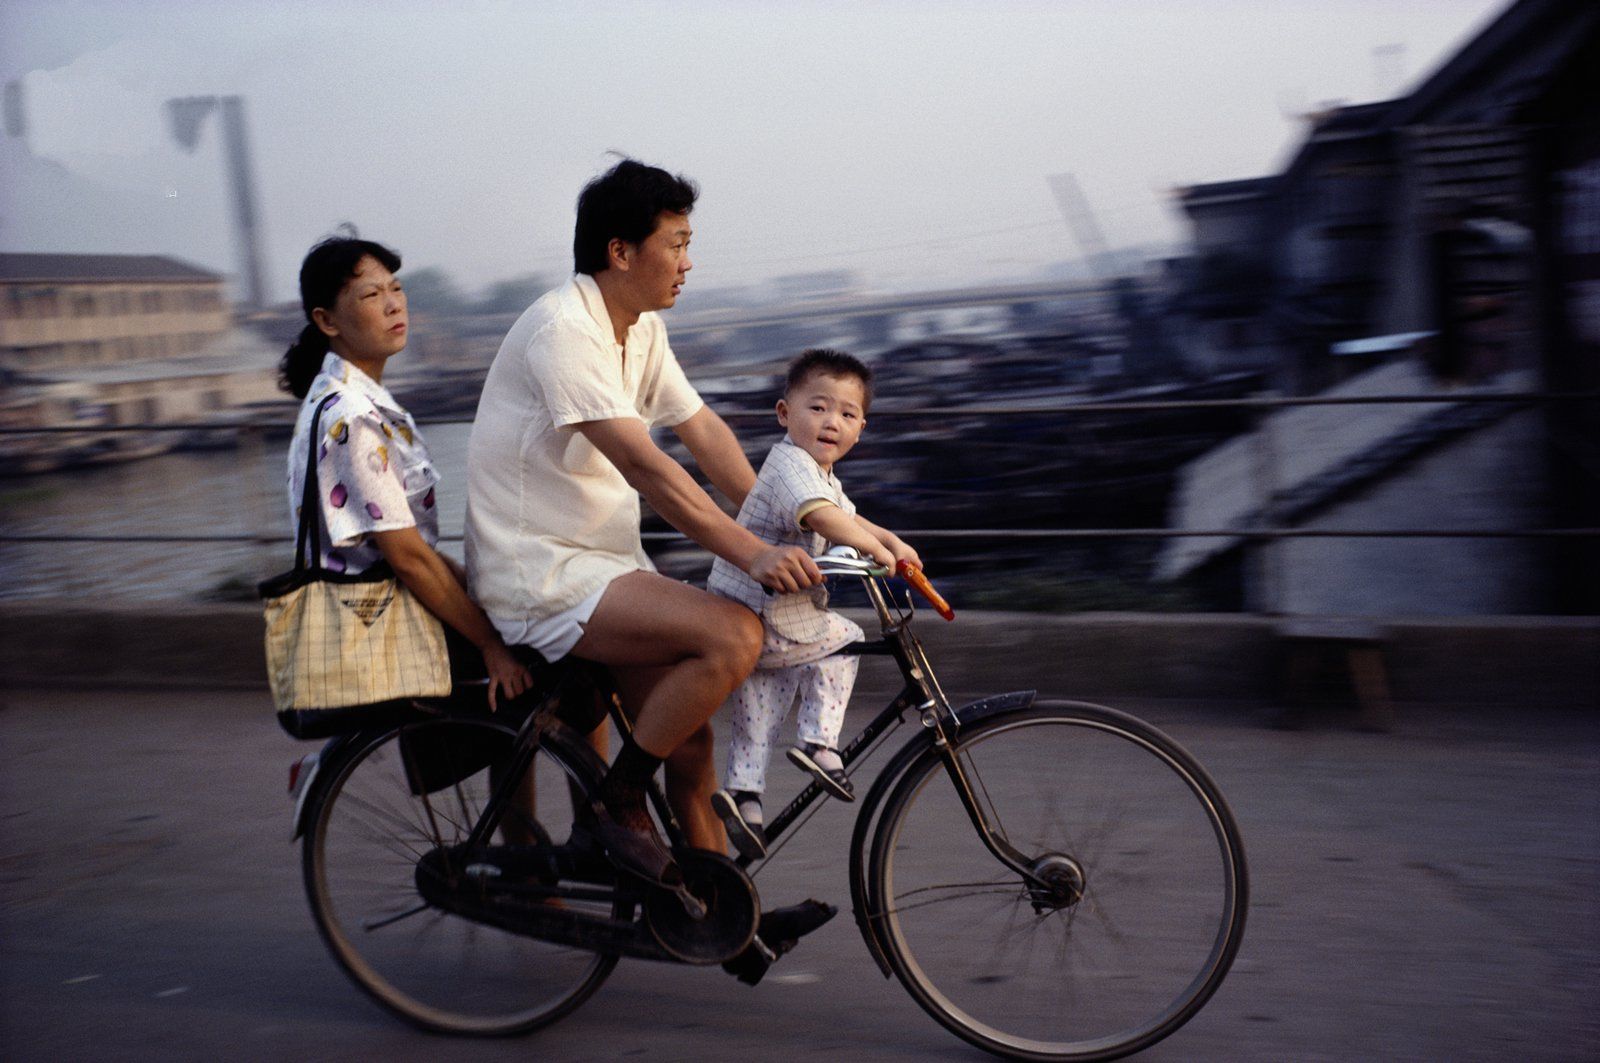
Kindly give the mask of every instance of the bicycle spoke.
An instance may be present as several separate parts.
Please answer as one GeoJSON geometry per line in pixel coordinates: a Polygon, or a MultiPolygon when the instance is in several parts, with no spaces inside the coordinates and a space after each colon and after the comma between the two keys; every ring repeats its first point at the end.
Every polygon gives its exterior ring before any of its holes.
{"type": "Polygon", "coordinates": [[[368,919],[360,921],[362,928],[370,932],[389,926],[429,909],[431,906],[424,902],[408,909],[387,917],[375,920],[368,919]]]}
{"type": "MultiPolygon", "coordinates": [[[[409,844],[406,840],[372,830],[364,830],[363,835],[370,841],[391,855],[391,862],[399,866],[412,866],[426,851],[409,844]]],[[[358,820],[346,816],[346,822],[355,825],[360,825],[358,820]]]]}
{"type": "MultiPolygon", "coordinates": [[[[433,840],[435,846],[442,847],[444,842],[437,823],[432,806],[426,793],[418,793],[417,798],[426,819],[426,835],[433,840]]],[[[417,780],[419,790],[424,776],[423,775],[407,745],[402,740],[399,747],[406,778],[417,780]]]]}
{"type": "Polygon", "coordinates": [[[343,794],[343,802],[354,802],[358,807],[372,815],[377,822],[372,829],[393,831],[397,830],[409,833],[424,833],[421,829],[421,823],[409,814],[409,805],[405,810],[397,811],[380,798],[367,796],[348,791],[343,794]]]}
{"type": "Polygon", "coordinates": [[[359,811],[373,811],[369,805],[354,795],[346,795],[346,799],[341,805],[340,813],[342,822],[360,830],[365,838],[384,848],[402,861],[413,862],[429,850],[409,840],[412,828],[407,827],[407,835],[396,834],[393,829],[384,829],[380,821],[376,823],[354,814],[359,811]],[[346,806],[355,805],[354,809],[346,806]]]}
{"type": "Polygon", "coordinates": [[[921,888],[895,898],[896,903],[887,910],[896,914],[933,905],[953,902],[980,896],[1013,896],[1021,889],[1016,882],[997,882],[995,883],[978,883],[952,884],[948,886],[936,886],[921,888]],[[930,898],[909,905],[899,903],[903,897],[935,890],[952,890],[955,889],[966,890],[966,892],[930,898]]]}

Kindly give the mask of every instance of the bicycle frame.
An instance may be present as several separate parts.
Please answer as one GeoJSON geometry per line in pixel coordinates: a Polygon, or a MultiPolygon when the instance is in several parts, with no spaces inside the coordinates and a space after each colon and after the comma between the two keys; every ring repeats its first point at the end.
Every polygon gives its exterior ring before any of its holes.
{"type": "MultiPolygon", "coordinates": [[[[566,696],[593,693],[605,698],[608,715],[623,736],[631,734],[631,725],[623,712],[616,692],[603,670],[593,669],[586,674],[567,673],[544,696],[540,703],[523,721],[514,740],[512,758],[465,842],[473,848],[487,845],[507,806],[513,799],[537,752],[542,733],[557,716],[557,708],[566,696]]],[[[654,808],[665,827],[669,843],[675,846],[683,844],[682,831],[667,802],[661,787],[652,780],[647,792],[654,808]]],[[[585,795],[597,814],[603,814],[596,795],[585,795]]]]}
{"type": "MultiPolygon", "coordinates": [[[[840,654],[893,657],[904,678],[904,688],[839,752],[847,768],[870,752],[880,737],[912,710],[916,710],[981,841],[1000,863],[1032,882],[1044,884],[1018,851],[993,829],[956,748],[963,715],[975,709],[987,709],[1000,702],[1020,705],[1032,700],[1032,691],[1004,695],[958,709],[950,704],[910,623],[916,613],[908,598],[904,607],[895,602],[881,570],[856,559],[827,556],[816,560],[825,575],[860,577],[883,633],[879,639],[848,644],[840,654]]],[[[624,736],[632,730],[613,689],[598,670],[576,670],[562,675],[521,722],[513,742],[513,753],[463,845],[469,848],[485,847],[515,795],[538,750],[543,731],[551,725],[564,698],[598,693],[607,700],[607,714],[624,736]]],[[[774,852],[824,792],[819,783],[811,782],[777,813],[765,830],[774,852]]],[[[861,806],[858,833],[871,817],[882,791],[910,760],[911,745],[894,758],[861,806]]],[[[660,786],[653,781],[648,793],[671,845],[682,845],[685,838],[660,786]]],[[[756,860],[741,855],[735,862],[744,870],[771,857],[756,860]]],[[[858,912],[858,917],[871,923],[872,912],[858,912]]]]}
{"type": "MultiPolygon", "coordinates": [[[[882,630],[881,640],[849,644],[840,653],[893,656],[906,683],[902,691],[839,752],[846,769],[869,750],[880,736],[910,709],[918,710],[924,728],[928,728],[959,797],[983,844],[1002,864],[1038,885],[1045,885],[1020,852],[993,830],[955,747],[962,719],[942,690],[921,643],[910,630],[915,611],[908,598],[905,612],[895,605],[880,573],[867,562],[846,558],[827,556],[815,559],[825,575],[849,575],[861,578],[882,630]]],[[[764,831],[774,851],[788,831],[823,793],[820,783],[811,782],[776,815],[764,831]]],[[[735,861],[744,869],[758,861],[742,855],[735,861]]],[[[861,816],[869,819],[873,801],[862,808],[861,816]]]]}

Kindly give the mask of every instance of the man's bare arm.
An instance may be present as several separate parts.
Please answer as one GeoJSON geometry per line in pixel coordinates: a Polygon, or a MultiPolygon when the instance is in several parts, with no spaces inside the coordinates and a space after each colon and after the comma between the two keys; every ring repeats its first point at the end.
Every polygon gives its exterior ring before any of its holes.
{"type": "Polygon", "coordinates": [[[710,480],[737,507],[741,506],[755,481],[756,475],[733,432],[722,418],[707,406],[702,406],[696,413],[673,429],[710,480]]]}
{"type": "Polygon", "coordinates": [[[793,547],[779,547],[765,543],[724,514],[682,466],[656,446],[643,422],[629,417],[579,423],[576,427],[617,469],[665,520],[698,544],[740,568],[764,585],[788,594],[821,582],[822,576],[805,552],[793,547]]]}

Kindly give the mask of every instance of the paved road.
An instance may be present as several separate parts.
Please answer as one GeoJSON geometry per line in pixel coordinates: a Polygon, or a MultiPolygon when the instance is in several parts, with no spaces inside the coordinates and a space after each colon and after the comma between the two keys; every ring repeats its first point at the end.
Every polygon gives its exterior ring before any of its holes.
{"type": "MultiPolygon", "coordinates": [[[[264,694],[13,690],[0,696],[0,1055],[9,1060],[498,1060],[555,1059],[750,1060],[818,1053],[863,1060],[985,1059],[941,1030],[871,964],[850,920],[842,915],[750,990],[721,973],[628,961],[588,1005],[555,1027],[522,1040],[467,1043],[418,1034],[387,1017],[349,985],[323,950],[305,908],[283,789],[288,762],[302,749],[275,730],[264,694]]],[[[1225,787],[1246,833],[1254,885],[1249,929],[1232,975],[1195,1021],[1142,1057],[1154,1060],[1571,1059],[1592,1055],[1600,1033],[1585,1004],[1600,998],[1600,717],[1576,712],[1493,718],[1411,706],[1393,735],[1356,734],[1336,724],[1290,734],[1261,728],[1261,710],[1238,705],[1151,703],[1130,706],[1189,745],[1225,787]]],[[[830,803],[758,884],[769,902],[812,895],[848,905],[842,852],[849,810],[830,803]]]]}

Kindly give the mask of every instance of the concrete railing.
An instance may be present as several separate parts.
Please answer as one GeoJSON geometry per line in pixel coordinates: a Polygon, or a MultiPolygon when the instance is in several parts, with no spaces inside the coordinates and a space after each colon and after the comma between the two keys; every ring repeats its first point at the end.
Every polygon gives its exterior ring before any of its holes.
{"type": "MultiPolygon", "coordinates": [[[[949,625],[928,614],[918,618],[918,630],[947,690],[953,695],[1032,687],[1051,695],[1109,699],[1121,697],[1275,701],[1280,695],[1283,650],[1279,622],[1267,617],[1225,614],[1047,614],[963,612],[949,625]]],[[[0,685],[37,685],[265,689],[261,610],[253,605],[31,600],[0,602],[0,685]]],[[[1600,618],[1474,617],[1468,618],[1388,618],[1380,621],[1392,694],[1396,701],[1503,706],[1514,710],[1600,706],[1600,618]]],[[[869,661],[862,670],[862,689],[880,691],[894,682],[881,665],[869,661]]],[[[871,616],[854,614],[870,632],[871,616]]]]}

